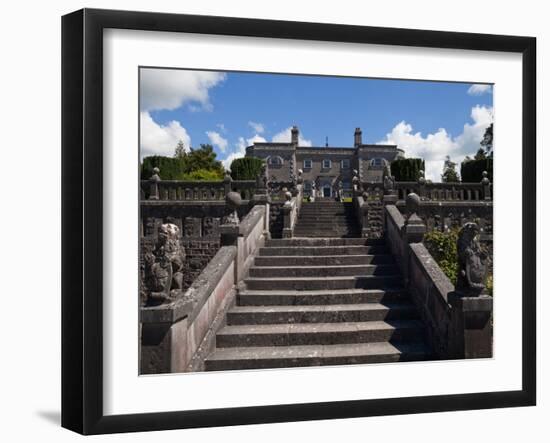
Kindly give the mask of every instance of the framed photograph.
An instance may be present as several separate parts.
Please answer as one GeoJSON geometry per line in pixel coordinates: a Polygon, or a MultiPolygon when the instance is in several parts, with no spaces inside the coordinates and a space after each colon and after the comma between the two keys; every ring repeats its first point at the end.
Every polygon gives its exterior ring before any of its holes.
{"type": "Polygon", "coordinates": [[[84,9],[62,17],[62,284],[62,426],[83,434],[94,434],[536,405],[536,161],[536,38],[252,19],[84,9]]]}

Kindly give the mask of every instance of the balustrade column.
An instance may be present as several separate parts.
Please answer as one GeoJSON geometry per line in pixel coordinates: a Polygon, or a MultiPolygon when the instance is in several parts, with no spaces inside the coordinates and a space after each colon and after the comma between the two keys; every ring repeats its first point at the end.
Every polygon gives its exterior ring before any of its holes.
{"type": "Polygon", "coordinates": [[[154,169],[153,167],[153,174],[150,179],[150,192],[149,199],[152,200],[159,200],[159,187],[158,183],[161,181],[159,168],[155,167],[154,169]]]}

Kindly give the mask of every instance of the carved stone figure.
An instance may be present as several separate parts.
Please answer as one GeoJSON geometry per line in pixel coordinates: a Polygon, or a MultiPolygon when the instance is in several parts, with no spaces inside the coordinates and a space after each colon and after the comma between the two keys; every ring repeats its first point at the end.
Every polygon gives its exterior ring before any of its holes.
{"type": "Polygon", "coordinates": [[[239,218],[237,213],[237,209],[239,208],[242,203],[242,200],[240,194],[236,192],[229,192],[226,196],[226,205],[230,215],[226,215],[223,220],[223,224],[239,225],[239,218]]]}
{"type": "Polygon", "coordinates": [[[394,187],[394,179],[392,176],[388,175],[387,174],[384,178],[384,180],[383,184],[385,193],[389,194],[393,193],[394,187]]]}
{"type": "Polygon", "coordinates": [[[476,223],[469,222],[462,227],[459,233],[457,243],[457,249],[459,269],[456,286],[456,290],[468,296],[478,296],[484,291],[488,270],[488,255],[482,250],[479,240],[479,229],[476,223]]]}
{"type": "Polygon", "coordinates": [[[144,283],[146,299],[145,302],[148,305],[156,305],[169,302],[177,298],[181,293],[183,285],[183,270],[185,258],[185,252],[180,242],[181,236],[180,229],[174,224],[166,223],[159,226],[157,245],[154,249],[149,249],[144,252],[144,283]]]}

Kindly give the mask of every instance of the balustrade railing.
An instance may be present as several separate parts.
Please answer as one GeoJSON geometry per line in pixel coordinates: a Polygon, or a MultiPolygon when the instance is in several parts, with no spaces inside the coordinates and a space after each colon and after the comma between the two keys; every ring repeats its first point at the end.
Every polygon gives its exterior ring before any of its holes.
{"type": "Polygon", "coordinates": [[[425,200],[444,201],[473,201],[492,200],[492,184],[483,182],[477,183],[449,183],[395,182],[395,188],[399,200],[405,200],[407,195],[411,193],[415,193],[425,200]]]}

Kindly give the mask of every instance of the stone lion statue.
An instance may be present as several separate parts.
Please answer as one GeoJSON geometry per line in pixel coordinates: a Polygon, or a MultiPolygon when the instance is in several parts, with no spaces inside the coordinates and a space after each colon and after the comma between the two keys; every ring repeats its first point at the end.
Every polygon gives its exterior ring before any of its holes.
{"type": "Polygon", "coordinates": [[[160,226],[158,232],[158,241],[154,249],[145,251],[144,256],[144,282],[146,297],[146,304],[151,305],[155,305],[169,302],[175,299],[181,291],[183,287],[183,272],[185,257],[185,252],[180,242],[181,234],[179,227],[171,223],[165,223],[160,226]]]}
{"type": "Polygon", "coordinates": [[[456,288],[460,291],[472,296],[480,295],[484,291],[488,270],[488,256],[482,249],[479,242],[479,229],[477,224],[472,222],[467,222],[461,229],[458,236],[457,245],[458,263],[459,267],[456,288]]]}

